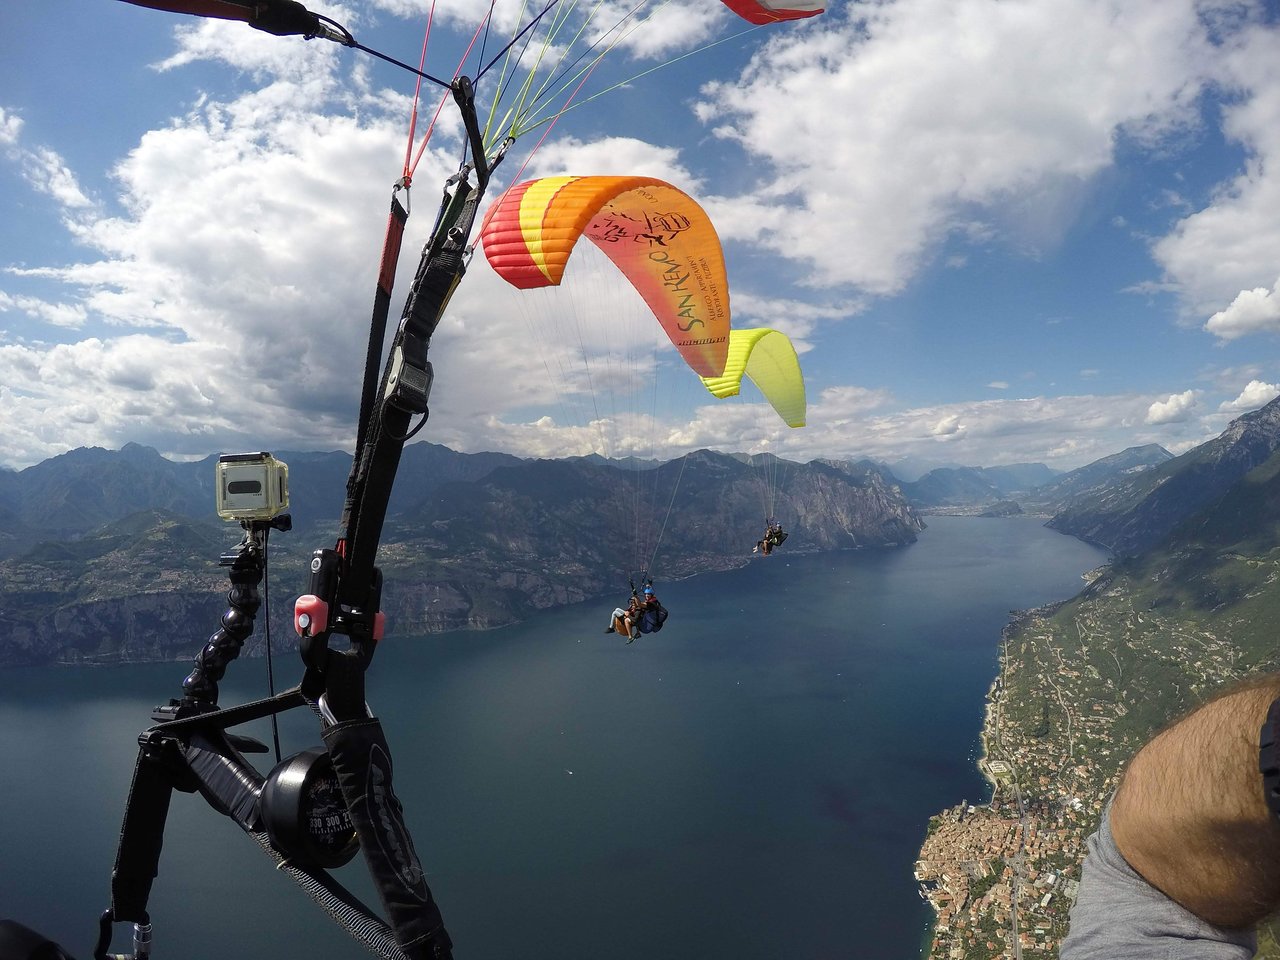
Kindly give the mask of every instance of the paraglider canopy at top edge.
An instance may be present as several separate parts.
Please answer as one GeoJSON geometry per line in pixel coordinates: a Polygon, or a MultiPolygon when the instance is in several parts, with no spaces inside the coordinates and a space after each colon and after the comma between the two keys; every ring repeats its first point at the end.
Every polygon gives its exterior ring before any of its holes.
{"type": "Polygon", "coordinates": [[[788,3],[776,2],[772,0],[723,0],[725,5],[743,19],[754,24],[760,25],[782,21],[801,19],[816,16],[825,12],[825,5],[817,0],[792,0],[788,3]]]}

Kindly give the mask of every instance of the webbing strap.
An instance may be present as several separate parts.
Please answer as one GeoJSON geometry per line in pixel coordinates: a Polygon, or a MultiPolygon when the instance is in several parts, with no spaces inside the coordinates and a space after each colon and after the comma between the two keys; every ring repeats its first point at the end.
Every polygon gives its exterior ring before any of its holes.
{"type": "Polygon", "coordinates": [[[144,746],[139,752],[127,802],[111,882],[111,909],[115,922],[145,923],[147,902],[152,884],[157,874],[166,820],[173,789],[173,778],[159,759],[144,746]]]}
{"type": "MultiPolygon", "coordinates": [[[[343,605],[364,608],[372,585],[375,558],[398,465],[411,421],[416,412],[402,407],[389,395],[394,369],[389,365],[382,382],[382,394],[374,404],[364,447],[353,469],[346,513],[346,571],[341,583],[339,600],[343,605]]],[[[393,356],[398,353],[404,367],[429,372],[427,357],[430,339],[466,269],[464,251],[477,212],[480,194],[461,181],[441,218],[437,234],[428,245],[413,284],[392,347],[393,356]]]]}
{"type": "MultiPolygon", "coordinates": [[[[474,89],[469,79],[460,75],[450,86],[463,120],[472,161],[451,178],[435,224],[420,260],[376,397],[368,391],[375,340],[371,337],[357,447],[347,490],[339,549],[346,563],[339,589],[339,601],[343,606],[368,612],[375,583],[374,563],[403,443],[411,436],[409,425],[414,416],[426,416],[432,372],[427,359],[430,338],[466,268],[468,243],[479,203],[493,170],[485,154],[474,102],[474,89]],[[470,184],[468,169],[476,175],[476,185],[470,184]]],[[[375,321],[381,298],[390,296],[388,248],[396,229],[389,223],[375,306],[375,321]]],[[[393,204],[392,222],[397,215],[393,204]]]]}
{"type": "Polygon", "coordinates": [[[403,818],[402,807],[393,790],[391,757],[379,722],[375,717],[338,723],[322,734],[366,861],[396,939],[407,956],[419,960],[449,960],[452,945],[403,818]]]}
{"type": "Polygon", "coordinates": [[[396,271],[408,213],[393,193],[381,258],[372,314],[366,360],[355,452],[355,459],[359,460],[365,440],[370,415],[375,401],[381,366],[381,358],[396,271]]]}
{"type": "Polygon", "coordinates": [[[276,864],[277,870],[293,879],[314,902],[355,940],[376,956],[389,960],[405,960],[405,954],[396,941],[390,926],[372,911],[324,869],[308,868],[285,858],[273,847],[265,831],[255,830],[247,833],[276,864]]]}

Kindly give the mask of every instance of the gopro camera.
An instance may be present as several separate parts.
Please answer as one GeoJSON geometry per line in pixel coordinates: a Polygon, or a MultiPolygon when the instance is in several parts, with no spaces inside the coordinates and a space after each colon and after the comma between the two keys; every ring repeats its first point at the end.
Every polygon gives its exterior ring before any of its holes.
{"type": "Polygon", "coordinates": [[[270,520],[289,506],[287,465],[267,452],[221,455],[216,465],[216,510],[219,517],[229,521],[270,520]]]}

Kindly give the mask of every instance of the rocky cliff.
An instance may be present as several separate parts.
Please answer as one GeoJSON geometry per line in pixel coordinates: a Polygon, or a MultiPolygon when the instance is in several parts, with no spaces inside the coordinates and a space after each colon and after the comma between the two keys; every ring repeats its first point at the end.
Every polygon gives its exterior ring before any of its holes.
{"type": "MultiPolygon", "coordinates": [[[[674,579],[745,564],[764,525],[761,464],[703,450],[667,464],[530,461],[490,454],[477,461],[438,447],[406,458],[378,556],[386,579],[383,601],[390,631],[407,634],[512,623],[540,609],[624,591],[628,577],[646,568],[657,578],[674,579]]],[[[162,490],[165,509],[146,509],[112,520],[120,507],[99,491],[63,513],[65,535],[10,542],[8,559],[0,560],[0,664],[190,658],[217,627],[228,583],[217,561],[239,538],[238,528],[187,516],[174,507],[212,514],[211,503],[188,485],[213,472],[209,462],[185,472],[139,448],[116,454],[130,462],[122,468],[107,450],[62,460],[76,477],[69,481],[51,460],[37,473],[58,496],[40,499],[21,475],[7,475],[10,508],[26,530],[48,528],[52,503],[69,503],[62,492],[91,485],[95,470],[106,480],[136,485],[133,507],[147,490],[162,490]],[[96,514],[111,520],[81,534],[96,514]],[[39,507],[25,521],[23,504],[39,507]],[[161,477],[147,475],[148,460],[161,477]]],[[[924,525],[893,484],[880,475],[814,462],[769,472],[774,512],[790,532],[787,552],[890,547],[912,542],[924,525]]],[[[291,464],[291,489],[303,483],[302,507],[313,523],[271,538],[274,645],[292,647],[291,602],[306,585],[305,565],[312,549],[333,545],[328,513],[336,515],[342,503],[342,455],[317,453],[291,464]],[[319,506],[324,491],[335,508],[319,506]]],[[[261,630],[246,652],[262,648],[261,630]]]]}

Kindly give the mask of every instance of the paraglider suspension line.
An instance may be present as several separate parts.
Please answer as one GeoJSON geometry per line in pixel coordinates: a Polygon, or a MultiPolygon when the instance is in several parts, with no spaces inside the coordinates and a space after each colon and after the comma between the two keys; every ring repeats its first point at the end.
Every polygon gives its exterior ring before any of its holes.
{"type": "Polygon", "coordinates": [[[401,68],[443,88],[447,89],[451,88],[451,83],[436,77],[410,65],[373,49],[358,42],[352,37],[346,45],[362,51],[401,68]]]}
{"type": "MultiPolygon", "coordinates": [[[[643,6],[644,0],[624,12],[614,24],[606,30],[602,31],[599,37],[588,46],[579,52],[576,58],[562,68],[558,74],[553,77],[544,84],[544,94],[540,94],[534,98],[531,107],[536,107],[548,96],[553,89],[559,89],[561,82],[578,68],[580,64],[596,51],[605,41],[609,37],[621,29],[623,23],[633,16],[639,8],[643,6]]],[[[610,49],[615,39],[606,50],[610,49]]]]}
{"type": "Polygon", "coordinates": [[[647,567],[652,568],[662,541],[673,507],[676,494],[679,488],[688,457],[682,457],[680,470],[673,488],[663,520],[651,554],[648,560],[647,567]]]}
{"type": "Polygon", "coordinates": [[[550,0],[546,7],[538,14],[507,43],[477,74],[475,78],[477,82],[527,34],[532,30],[553,7],[557,4],[560,0],[550,0]]]}

